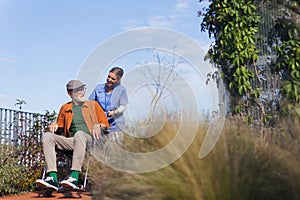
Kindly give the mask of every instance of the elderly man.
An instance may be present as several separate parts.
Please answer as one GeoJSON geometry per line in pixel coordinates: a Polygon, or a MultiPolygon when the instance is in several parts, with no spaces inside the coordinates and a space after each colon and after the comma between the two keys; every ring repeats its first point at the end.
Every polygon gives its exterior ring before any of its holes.
{"type": "Polygon", "coordinates": [[[43,150],[47,167],[47,176],[45,180],[38,179],[35,184],[39,187],[48,187],[58,191],[57,165],[56,164],[56,149],[67,150],[73,150],[71,173],[69,177],[61,182],[62,187],[78,189],[78,177],[84,161],[86,150],[93,139],[99,139],[101,133],[101,129],[106,129],[110,126],[103,110],[96,101],[84,100],[86,86],[79,80],[71,80],[66,85],[68,94],[72,100],[61,107],[58,116],[57,121],[49,125],[49,132],[44,133],[42,140],[43,146],[43,150]]]}

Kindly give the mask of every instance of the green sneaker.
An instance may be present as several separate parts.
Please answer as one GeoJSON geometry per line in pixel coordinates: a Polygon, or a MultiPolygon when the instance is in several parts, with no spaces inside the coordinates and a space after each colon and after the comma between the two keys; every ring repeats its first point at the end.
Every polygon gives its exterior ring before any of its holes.
{"type": "Polygon", "coordinates": [[[38,187],[51,188],[57,191],[58,189],[58,184],[54,179],[53,177],[47,176],[45,180],[39,179],[36,181],[37,188],[38,187]]]}
{"type": "Polygon", "coordinates": [[[72,177],[70,177],[67,179],[62,181],[61,184],[63,188],[67,188],[76,189],[80,188],[78,186],[77,179],[72,177]]]}

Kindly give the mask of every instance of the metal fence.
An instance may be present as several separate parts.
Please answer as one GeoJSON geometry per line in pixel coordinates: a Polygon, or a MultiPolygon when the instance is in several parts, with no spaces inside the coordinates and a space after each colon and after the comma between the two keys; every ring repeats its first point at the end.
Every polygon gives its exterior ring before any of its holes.
{"type": "MultiPolygon", "coordinates": [[[[277,57],[277,53],[276,49],[277,45],[283,42],[278,35],[279,33],[276,29],[282,18],[286,17],[290,19],[294,16],[292,12],[286,5],[290,1],[268,0],[269,1],[261,0],[256,0],[257,7],[257,11],[260,17],[259,30],[256,40],[256,44],[259,51],[259,58],[256,64],[256,69],[252,66],[252,71],[256,72],[259,78],[252,81],[251,83],[253,88],[261,88],[262,90],[261,101],[265,109],[266,114],[271,114],[277,117],[279,105],[281,97],[280,92],[282,81],[281,77],[277,74],[272,71],[276,62],[277,57]]],[[[251,111],[251,115],[256,119],[261,118],[258,108],[251,111]]],[[[298,27],[300,26],[300,18],[298,14],[295,21],[298,27]]]]}
{"type": "Polygon", "coordinates": [[[0,108],[0,117],[1,121],[0,134],[0,145],[4,144],[8,145],[19,144],[19,145],[24,144],[24,138],[27,138],[32,136],[32,134],[36,134],[36,138],[37,137],[40,139],[41,134],[44,132],[45,127],[43,123],[45,120],[44,115],[36,113],[25,112],[23,111],[0,108]]]}
{"type": "Polygon", "coordinates": [[[1,121],[0,132],[0,164],[6,163],[6,161],[11,160],[18,163],[19,165],[31,167],[39,166],[40,163],[43,159],[41,144],[41,137],[47,127],[49,120],[49,116],[37,113],[25,112],[24,111],[0,108],[0,117],[1,121]]]}

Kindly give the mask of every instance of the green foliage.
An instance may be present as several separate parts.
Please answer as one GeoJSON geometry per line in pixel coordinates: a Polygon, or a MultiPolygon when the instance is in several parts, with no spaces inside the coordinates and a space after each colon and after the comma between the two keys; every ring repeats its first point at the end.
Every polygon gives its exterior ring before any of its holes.
{"type": "Polygon", "coordinates": [[[277,72],[282,73],[282,77],[284,81],[282,87],[282,92],[287,98],[290,102],[295,104],[299,103],[300,93],[300,39],[298,35],[298,31],[294,29],[293,32],[293,35],[290,31],[290,39],[286,41],[284,41],[282,45],[277,48],[278,52],[278,56],[277,61],[275,68],[276,73],[277,72]]]}
{"type": "Polygon", "coordinates": [[[285,16],[281,17],[281,21],[277,23],[278,35],[282,42],[277,45],[277,57],[276,64],[274,68],[274,72],[278,74],[282,78],[281,93],[284,98],[281,102],[281,110],[284,116],[289,116],[296,117],[300,120],[300,105],[299,107],[300,99],[300,37],[299,33],[300,29],[299,24],[296,19],[296,18],[300,16],[300,11],[299,2],[295,1],[286,4],[286,9],[293,14],[291,18],[285,16]],[[286,34],[281,34],[283,32],[286,34]]]}
{"type": "Polygon", "coordinates": [[[0,157],[1,161],[0,168],[0,196],[3,196],[11,194],[16,194],[27,191],[31,191],[35,188],[33,188],[33,182],[37,179],[35,178],[40,177],[41,173],[42,172],[38,169],[34,169],[33,167],[29,167],[21,165],[20,164],[19,156],[15,156],[16,151],[13,146],[9,147],[9,146],[5,145],[1,146],[1,153],[0,157]]]}
{"type": "MultiPolygon", "coordinates": [[[[260,18],[256,11],[256,7],[253,1],[245,0],[212,0],[208,8],[204,10],[206,12],[198,14],[203,15],[203,20],[201,24],[202,31],[208,31],[210,37],[214,38],[215,42],[209,50],[209,56],[216,65],[221,68],[222,73],[221,77],[222,77],[227,88],[230,93],[232,101],[231,104],[234,108],[235,112],[240,113],[245,113],[249,116],[250,103],[256,103],[259,99],[261,92],[261,88],[252,88],[251,81],[258,78],[254,72],[253,67],[258,58],[258,51],[255,44],[258,31],[258,25],[260,18]]],[[[260,107],[262,115],[264,114],[263,107],[260,107]]],[[[259,102],[256,106],[260,106],[259,102]]],[[[200,0],[201,3],[204,0],[200,0]]]]}
{"type": "Polygon", "coordinates": [[[23,106],[23,103],[25,106],[26,102],[25,100],[16,99],[17,103],[16,101],[15,106],[19,106],[17,107],[21,110],[23,106]]]}
{"type": "Polygon", "coordinates": [[[14,143],[2,144],[0,148],[0,196],[3,196],[12,194],[16,194],[27,191],[32,191],[34,188],[34,184],[37,179],[41,177],[41,172],[44,165],[44,157],[43,159],[41,140],[40,142],[41,135],[47,127],[56,117],[56,113],[47,111],[44,115],[34,114],[34,119],[28,119],[23,115],[21,111],[18,111],[21,117],[18,119],[21,126],[15,129],[19,140],[12,142],[14,143]],[[23,126],[31,127],[28,131],[23,131],[23,126]]]}
{"type": "MultiPolygon", "coordinates": [[[[278,1],[235,0],[234,0],[207,0],[211,3],[208,8],[205,8],[198,14],[204,18],[201,24],[202,31],[207,31],[210,37],[216,40],[209,50],[208,54],[211,59],[221,70],[221,77],[224,81],[226,88],[230,94],[229,109],[235,113],[245,114],[248,121],[253,120],[253,112],[259,111],[260,121],[265,124],[269,124],[285,110],[284,116],[294,112],[299,118],[300,85],[300,40],[299,30],[300,32],[299,20],[300,10],[299,1],[295,0],[289,1],[284,0],[278,1]],[[277,49],[277,58],[274,69],[271,71],[277,73],[270,77],[264,77],[269,81],[267,82],[261,79],[260,72],[255,65],[258,58],[258,52],[256,46],[256,42],[263,42],[262,52],[264,55],[269,53],[274,54],[277,49]],[[262,10],[262,18],[256,13],[262,9],[257,10],[255,5],[260,5],[267,8],[262,10]],[[265,29],[267,34],[259,32],[258,26],[259,24],[265,28],[270,26],[270,29],[265,29]],[[280,88],[281,94],[277,93],[280,88]],[[271,100],[267,96],[272,96],[271,100]],[[264,48],[269,50],[265,52],[264,48]],[[265,37],[264,41],[260,40],[265,37]]],[[[206,0],[198,0],[203,3],[206,0]]]]}

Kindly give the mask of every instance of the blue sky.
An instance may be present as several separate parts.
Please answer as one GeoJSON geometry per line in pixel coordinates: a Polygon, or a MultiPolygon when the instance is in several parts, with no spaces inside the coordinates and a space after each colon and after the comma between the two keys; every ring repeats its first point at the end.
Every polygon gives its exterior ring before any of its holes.
{"type": "Polygon", "coordinates": [[[18,109],[14,105],[17,99],[25,100],[27,104],[23,106],[23,110],[33,112],[43,112],[47,110],[58,112],[60,106],[69,100],[65,88],[66,81],[76,78],[81,66],[90,53],[101,43],[111,37],[134,28],[147,27],[159,27],[174,30],[184,34],[194,40],[206,50],[210,43],[207,34],[200,31],[200,24],[201,20],[197,15],[197,11],[201,9],[201,4],[196,0],[135,0],[125,1],[119,0],[101,1],[91,0],[87,1],[81,0],[0,0],[0,68],[1,72],[0,85],[0,107],[18,109]]]}

